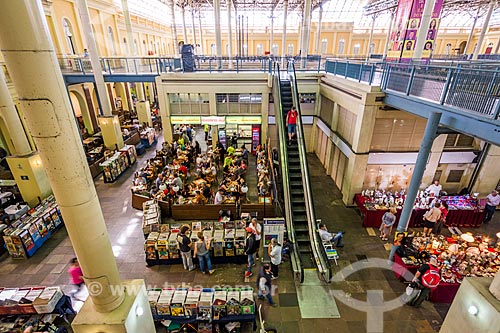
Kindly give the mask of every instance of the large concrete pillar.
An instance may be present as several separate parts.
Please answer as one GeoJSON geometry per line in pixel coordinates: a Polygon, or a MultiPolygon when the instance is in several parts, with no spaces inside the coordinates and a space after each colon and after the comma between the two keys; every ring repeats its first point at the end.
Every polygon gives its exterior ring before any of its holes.
{"type": "Polygon", "coordinates": [[[432,112],[429,116],[422,140],[419,152],[405,200],[400,219],[396,230],[403,232],[407,230],[408,225],[411,215],[416,197],[421,184],[423,176],[432,146],[434,139],[435,139],[441,116],[441,113],[437,112],[432,112]]]}
{"type": "Polygon", "coordinates": [[[15,151],[10,153],[20,156],[29,154],[32,150],[26,135],[25,131],[18,114],[7,86],[3,70],[0,70],[0,117],[2,117],[6,126],[15,151]]]}
{"type": "Polygon", "coordinates": [[[422,188],[426,187],[432,183],[442,155],[447,136],[446,134],[437,136],[432,145],[424,174],[423,175],[421,185],[422,188]]]}
{"type": "Polygon", "coordinates": [[[132,29],[132,27],[128,5],[128,0],[122,0],[122,9],[124,17],[125,25],[127,36],[127,48],[128,56],[133,56],[137,55],[137,51],[135,47],[132,29]]]}
{"type": "Polygon", "coordinates": [[[0,48],[22,105],[29,128],[39,150],[40,156],[65,222],[69,236],[82,268],[86,284],[91,292],[90,297],[94,309],[99,312],[109,312],[119,307],[124,298],[121,282],[97,195],[82,146],[80,137],[51,40],[40,1],[22,0],[15,1],[1,0],[2,9],[0,13],[0,48]]]}
{"type": "Polygon", "coordinates": [[[491,0],[490,1],[488,12],[485,18],[481,32],[478,40],[476,49],[474,51],[472,58],[472,60],[477,60],[478,58],[479,53],[481,52],[482,46],[486,32],[487,32],[489,24],[496,2],[497,1],[491,0]]]}
{"type": "Polygon", "coordinates": [[[320,3],[319,6],[319,16],[316,34],[316,44],[315,53],[317,54],[321,54],[321,30],[322,20],[323,10],[322,3],[320,3]]]}
{"type": "Polygon", "coordinates": [[[311,18],[311,14],[312,0],[305,0],[304,7],[304,16],[302,29],[301,40],[301,57],[303,58],[302,63],[302,68],[306,68],[306,59],[308,54],[309,46],[310,32],[311,18]]]}
{"type": "Polygon", "coordinates": [[[417,38],[415,44],[413,59],[415,61],[420,61],[422,57],[422,52],[427,38],[427,34],[432,16],[435,5],[436,0],[426,0],[425,3],[422,15],[420,26],[418,30],[417,38]]]}
{"type": "Polygon", "coordinates": [[[283,15],[284,15],[283,22],[282,42],[282,52],[281,56],[284,57],[285,57],[287,52],[286,43],[286,35],[287,21],[288,1],[289,0],[284,0],[284,4],[283,15]]]}
{"type": "Polygon", "coordinates": [[[215,0],[213,1],[214,9],[215,25],[216,39],[216,54],[218,59],[217,62],[217,67],[218,69],[222,69],[222,43],[221,28],[220,7],[220,0],[215,0]]]}

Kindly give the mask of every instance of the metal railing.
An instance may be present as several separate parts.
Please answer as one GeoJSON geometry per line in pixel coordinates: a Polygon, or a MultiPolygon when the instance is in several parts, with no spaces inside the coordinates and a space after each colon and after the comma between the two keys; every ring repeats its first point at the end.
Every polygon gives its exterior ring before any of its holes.
{"type": "Polygon", "coordinates": [[[500,108],[500,66],[492,63],[479,65],[479,63],[463,64],[456,66],[421,65],[394,63],[375,63],[336,61],[326,61],[325,72],[374,85],[380,85],[383,91],[393,91],[437,103],[481,116],[490,119],[498,119],[500,108]]]}
{"type": "Polygon", "coordinates": [[[273,67],[273,96],[281,102],[277,103],[274,103],[277,127],[279,140],[278,141],[280,156],[280,160],[283,195],[285,217],[289,241],[293,246],[293,250],[291,254],[291,263],[295,279],[300,283],[304,283],[304,271],[299,248],[295,238],[295,231],[293,223],[293,219],[291,205],[290,185],[288,181],[288,159],[287,154],[283,145],[286,145],[287,139],[285,130],[281,100],[280,75],[280,70],[279,63],[276,62],[273,67]]]}
{"type": "Polygon", "coordinates": [[[289,75],[292,86],[292,97],[298,113],[297,122],[297,141],[299,152],[299,157],[302,175],[304,196],[308,223],[309,237],[314,258],[320,274],[326,282],[330,282],[333,276],[331,266],[321,239],[319,233],[316,221],[309,170],[308,167],[305,143],[304,131],[301,117],[300,102],[296,78],[295,65],[291,60],[288,64],[289,75]]]}

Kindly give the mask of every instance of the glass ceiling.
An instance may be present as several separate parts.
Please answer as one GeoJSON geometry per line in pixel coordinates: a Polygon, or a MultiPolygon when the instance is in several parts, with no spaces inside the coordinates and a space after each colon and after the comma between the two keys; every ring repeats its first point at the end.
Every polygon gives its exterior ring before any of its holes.
{"type": "MultiPolygon", "coordinates": [[[[323,12],[322,21],[326,23],[340,22],[353,23],[355,29],[370,28],[372,18],[364,14],[364,7],[370,3],[377,2],[373,0],[331,0],[327,1],[313,0],[312,22],[317,22],[319,18],[319,5],[322,1],[323,12]]],[[[248,17],[248,26],[250,30],[262,30],[270,27],[271,21],[271,8],[275,8],[274,12],[274,29],[280,31],[283,24],[283,0],[268,0],[264,1],[246,0],[232,0],[238,10],[237,14],[248,17]]],[[[488,0],[445,0],[445,8],[443,9],[441,26],[451,28],[471,27],[478,8],[480,16],[475,27],[481,27],[488,7],[488,0]]],[[[191,28],[192,22],[191,11],[195,8],[196,26],[200,15],[204,29],[213,30],[214,17],[212,0],[177,0],[175,17],[177,26],[182,26],[181,9],[178,5],[184,5],[186,9],[186,25],[191,28]]],[[[128,0],[129,8],[131,14],[146,18],[170,26],[170,9],[165,0],[128,0]]],[[[303,11],[304,0],[289,0],[289,10],[287,18],[287,29],[292,31],[298,29],[303,11]]],[[[385,28],[390,20],[390,15],[387,10],[377,14],[375,26],[379,28],[385,28]]],[[[225,0],[221,0],[221,28],[227,28],[227,12],[225,0]]],[[[490,21],[490,26],[500,26],[500,7],[498,3],[490,21]]],[[[233,19],[233,29],[235,29],[235,12],[233,7],[232,15],[233,19]]],[[[116,6],[121,9],[121,0],[114,0],[116,6]]],[[[377,0],[378,3],[388,3],[395,0],[377,0]]]]}

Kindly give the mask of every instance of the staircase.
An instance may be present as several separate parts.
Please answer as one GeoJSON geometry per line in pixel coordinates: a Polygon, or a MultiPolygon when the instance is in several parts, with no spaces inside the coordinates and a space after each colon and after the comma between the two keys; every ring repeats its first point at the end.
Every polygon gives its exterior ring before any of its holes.
{"type": "MultiPolygon", "coordinates": [[[[286,145],[288,158],[288,182],[290,187],[291,205],[294,229],[295,229],[295,240],[299,249],[302,262],[304,268],[317,268],[312,259],[312,251],[309,236],[308,225],[303,187],[302,176],[300,165],[299,152],[295,138],[292,143],[286,145]]],[[[281,99],[285,129],[287,128],[286,121],[286,115],[293,105],[292,96],[292,91],[290,81],[286,80],[280,80],[281,99]]]]}

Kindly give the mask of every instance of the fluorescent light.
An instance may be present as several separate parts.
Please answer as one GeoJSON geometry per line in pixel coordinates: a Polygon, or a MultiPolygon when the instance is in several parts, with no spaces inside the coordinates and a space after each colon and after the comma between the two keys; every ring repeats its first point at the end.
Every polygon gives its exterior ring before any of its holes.
{"type": "Polygon", "coordinates": [[[468,312],[468,313],[472,315],[472,316],[476,316],[478,313],[478,308],[476,306],[472,305],[470,307],[469,305],[468,312]]]}

